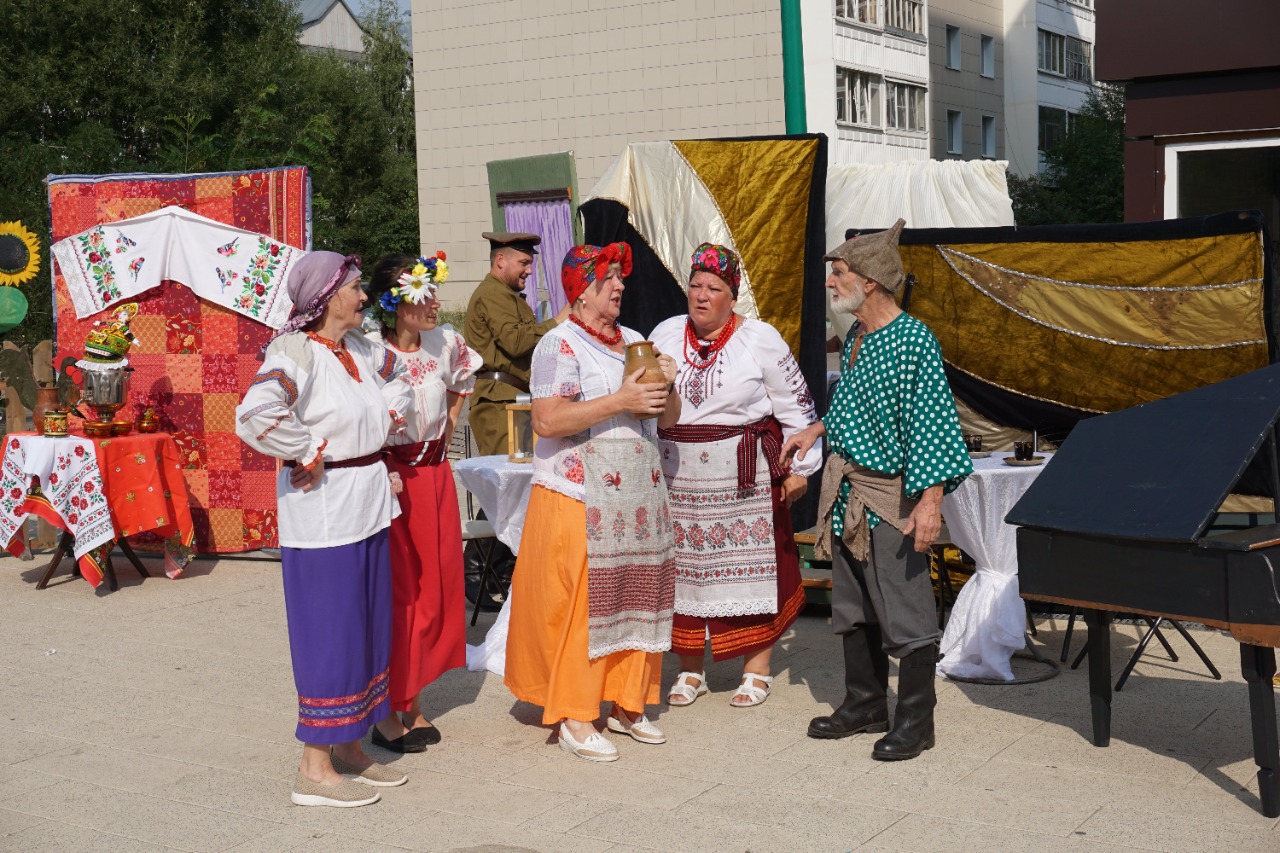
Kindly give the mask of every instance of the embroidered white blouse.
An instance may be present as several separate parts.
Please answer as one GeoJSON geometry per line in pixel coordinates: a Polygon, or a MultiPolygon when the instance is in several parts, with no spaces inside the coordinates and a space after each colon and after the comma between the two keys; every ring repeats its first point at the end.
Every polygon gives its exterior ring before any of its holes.
{"type": "MultiPolygon", "coordinates": [[[[271,342],[262,366],[236,410],[236,432],[245,443],[264,454],[303,465],[312,464],[319,454],[327,461],[353,459],[371,454],[383,447],[397,422],[412,410],[412,390],[403,377],[403,371],[390,351],[355,331],[343,338],[362,380],[355,382],[333,352],[300,333],[289,333],[271,342]]],[[[387,527],[399,511],[385,465],[380,461],[367,466],[325,470],[321,481],[307,493],[291,487],[289,467],[282,468],[277,478],[279,540],[282,547],[311,548],[331,547],[360,541],[387,527]]]]}
{"type": "MultiPolygon", "coordinates": [[[[592,400],[620,390],[623,380],[624,354],[613,352],[591,338],[570,321],[566,320],[543,336],[533,354],[530,386],[532,398],[562,397],[577,401],[592,400]]],[[[584,472],[579,449],[590,437],[625,438],[640,436],[652,438],[656,435],[656,419],[640,419],[628,412],[608,419],[578,434],[561,438],[539,437],[534,452],[532,484],[546,487],[579,501],[585,501],[584,472]]],[[[625,344],[643,340],[639,332],[620,326],[625,344]]]]}
{"type": "MultiPolygon", "coordinates": [[[[807,427],[817,419],[812,396],[789,347],[779,333],[769,323],[745,318],[712,364],[700,370],[690,363],[685,343],[687,315],[680,315],[663,321],[652,332],[651,339],[659,351],[675,359],[677,366],[676,391],[683,397],[679,424],[744,425],[773,414],[780,423],[784,440],[807,427]]],[[[807,477],[821,468],[823,456],[820,439],[802,460],[793,460],[792,473],[807,477]]]]}
{"type": "Polygon", "coordinates": [[[463,339],[451,326],[445,325],[420,333],[420,347],[413,351],[404,351],[387,342],[376,332],[368,334],[369,339],[382,344],[396,355],[405,372],[405,379],[413,390],[414,406],[406,416],[405,432],[393,436],[388,443],[393,445],[408,444],[442,438],[446,427],[450,393],[467,397],[474,391],[475,375],[483,365],[479,353],[468,346],[463,339]]]}

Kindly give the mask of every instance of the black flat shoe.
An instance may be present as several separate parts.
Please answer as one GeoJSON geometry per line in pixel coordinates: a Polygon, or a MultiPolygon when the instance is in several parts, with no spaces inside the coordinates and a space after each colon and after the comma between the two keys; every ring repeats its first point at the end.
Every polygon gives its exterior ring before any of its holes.
{"type": "Polygon", "coordinates": [[[441,739],[440,731],[433,724],[426,727],[413,728],[405,737],[413,736],[420,739],[426,745],[434,745],[440,743],[441,739]]]}
{"type": "MultiPolygon", "coordinates": [[[[371,741],[374,745],[390,751],[402,754],[424,752],[429,743],[424,736],[417,733],[425,730],[418,729],[409,731],[405,734],[394,739],[386,738],[375,726],[372,730],[371,741]]],[[[439,738],[438,732],[436,736],[437,742],[439,738]]]]}

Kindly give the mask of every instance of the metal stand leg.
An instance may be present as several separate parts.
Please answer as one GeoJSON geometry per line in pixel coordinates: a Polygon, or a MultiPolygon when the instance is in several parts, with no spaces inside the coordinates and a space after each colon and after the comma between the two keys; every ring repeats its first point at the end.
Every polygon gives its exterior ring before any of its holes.
{"type": "MultiPolygon", "coordinates": [[[[1060,655],[1060,662],[1066,663],[1068,655],[1076,619],[1079,613],[1079,608],[1072,607],[1069,616],[1062,648],[1060,655]]],[[[1078,658],[1072,665],[1072,669],[1077,668],[1080,662],[1078,658]]]]}
{"type": "Polygon", "coordinates": [[[37,584],[37,590],[45,589],[49,581],[57,569],[61,561],[65,555],[74,551],[74,539],[68,532],[63,531],[60,536],[56,548],[44,574],[37,584]]]}
{"type": "Polygon", "coordinates": [[[1183,638],[1191,647],[1209,671],[1215,680],[1221,680],[1221,674],[1206,655],[1200,646],[1189,634],[1183,626],[1178,620],[1168,619],[1169,623],[1178,631],[1183,638]]]}
{"type": "Polygon", "coordinates": [[[1275,652],[1273,648],[1241,644],[1241,658],[1242,674],[1248,684],[1255,764],[1258,768],[1257,775],[1259,786],[1261,812],[1268,818],[1280,817],[1280,786],[1278,778],[1280,771],[1280,743],[1277,736],[1276,707],[1272,679],[1276,671],[1275,652]]]}
{"type": "Polygon", "coordinates": [[[1164,649],[1171,662],[1178,662],[1180,659],[1169,643],[1160,629],[1160,623],[1166,621],[1163,617],[1154,619],[1148,618],[1144,620],[1152,631],[1164,649]]]}
{"type": "MultiPolygon", "coordinates": [[[[488,583],[492,575],[492,557],[498,540],[495,538],[490,540],[490,544],[485,556],[472,616],[470,622],[471,627],[476,624],[483,599],[487,592],[488,583]]],[[[495,586],[497,581],[494,577],[495,586]]]]}
{"type": "MultiPolygon", "coordinates": [[[[1148,629],[1141,639],[1137,647],[1126,664],[1115,686],[1117,692],[1121,691],[1128,678],[1139,660],[1145,651],[1147,646],[1153,637],[1159,635],[1158,627],[1160,620],[1147,619],[1148,629]]],[[[1160,638],[1164,642],[1163,637],[1160,638]]]]}
{"type": "Polygon", "coordinates": [[[1110,656],[1111,644],[1110,628],[1111,616],[1105,611],[1086,609],[1085,620],[1088,627],[1089,676],[1093,737],[1094,746],[1103,747],[1109,746],[1112,696],[1110,656]]]}

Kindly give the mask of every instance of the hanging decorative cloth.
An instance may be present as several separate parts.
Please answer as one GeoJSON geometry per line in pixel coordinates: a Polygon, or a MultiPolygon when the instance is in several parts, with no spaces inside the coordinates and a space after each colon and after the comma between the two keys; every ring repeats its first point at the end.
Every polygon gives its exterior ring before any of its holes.
{"type": "Polygon", "coordinates": [[[585,484],[589,609],[588,632],[588,657],[593,660],[621,650],[664,652],[670,650],[674,609],[676,568],[666,485],[657,448],[649,438],[594,438],[581,445],[585,484]]]}
{"type": "Polygon", "coordinates": [[[77,316],[83,318],[156,287],[164,281],[174,281],[189,287],[197,296],[278,329],[286,320],[293,306],[283,286],[290,268],[307,253],[254,232],[231,227],[173,205],[138,217],[96,226],[52,244],[52,252],[65,278],[77,316]]]}

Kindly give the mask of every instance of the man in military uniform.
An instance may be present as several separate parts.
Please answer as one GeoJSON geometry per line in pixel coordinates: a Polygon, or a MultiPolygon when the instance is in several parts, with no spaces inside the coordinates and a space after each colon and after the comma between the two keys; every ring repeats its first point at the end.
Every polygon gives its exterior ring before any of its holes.
{"type": "Polygon", "coordinates": [[[528,393],[532,353],[541,337],[565,319],[569,309],[568,305],[554,318],[541,322],[537,321],[522,292],[527,278],[532,271],[540,236],[526,233],[485,232],[482,236],[490,242],[490,271],[473,293],[467,311],[463,338],[483,357],[483,367],[476,377],[475,390],[470,402],[469,422],[480,455],[507,454],[507,415],[504,405],[514,401],[518,393],[528,393]]]}

